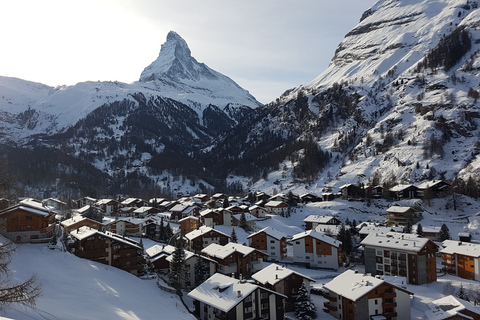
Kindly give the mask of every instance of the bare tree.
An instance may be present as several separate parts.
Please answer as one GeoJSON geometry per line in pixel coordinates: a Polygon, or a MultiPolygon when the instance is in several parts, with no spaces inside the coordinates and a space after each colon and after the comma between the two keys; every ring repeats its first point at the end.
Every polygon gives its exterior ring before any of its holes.
{"type": "Polygon", "coordinates": [[[0,244],[0,310],[13,304],[18,304],[31,307],[35,306],[36,301],[42,291],[42,287],[37,281],[36,275],[32,275],[29,279],[22,283],[12,283],[11,281],[9,265],[12,259],[12,256],[16,248],[12,242],[0,244]]]}

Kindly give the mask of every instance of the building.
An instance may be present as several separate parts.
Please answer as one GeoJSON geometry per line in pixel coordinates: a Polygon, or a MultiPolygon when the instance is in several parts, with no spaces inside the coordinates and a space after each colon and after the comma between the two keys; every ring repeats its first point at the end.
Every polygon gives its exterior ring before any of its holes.
{"type": "Polygon", "coordinates": [[[248,236],[249,246],[268,254],[268,261],[279,261],[285,258],[287,254],[287,244],[285,235],[279,231],[271,227],[266,227],[248,236]]]}
{"type": "Polygon", "coordinates": [[[109,215],[111,215],[118,211],[119,206],[119,202],[115,200],[111,199],[101,199],[96,202],[94,206],[98,208],[102,214],[109,215]]]}
{"type": "Polygon", "coordinates": [[[249,213],[256,217],[262,219],[266,218],[267,213],[267,209],[266,209],[263,207],[257,205],[253,205],[248,208],[249,213]]]}
{"type": "Polygon", "coordinates": [[[84,217],[80,215],[78,215],[63,221],[60,224],[64,227],[65,231],[69,232],[72,230],[78,229],[79,228],[85,226],[98,230],[103,230],[104,226],[104,224],[100,222],[84,217]]]}
{"type": "Polygon", "coordinates": [[[188,216],[184,218],[179,220],[178,222],[180,226],[179,227],[181,235],[185,235],[199,228],[200,226],[200,222],[198,217],[190,216],[188,216]]]}
{"type": "Polygon", "coordinates": [[[286,214],[288,209],[288,204],[282,201],[274,200],[270,200],[272,201],[268,201],[265,205],[265,207],[268,211],[268,213],[278,215],[282,215],[282,216],[286,214]]]}
{"type": "Polygon", "coordinates": [[[418,198],[418,189],[416,186],[412,185],[398,185],[389,189],[389,196],[393,199],[397,200],[406,199],[411,199],[418,198]]]}
{"type": "MultiPolygon", "coordinates": [[[[205,276],[211,276],[215,273],[215,269],[216,261],[215,261],[204,256],[199,255],[187,250],[184,250],[185,254],[185,272],[184,276],[181,280],[186,289],[191,289],[196,287],[195,282],[195,266],[200,259],[207,265],[206,269],[205,276]]],[[[173,259],[173,251],[171,255],[167,256],[165,260],[169,263],[170,270],[171,272],[171,263],[173,259]]]]}
{"type": "Polygon", "coordinates": [[[298,295],[299,287],[305,282],[306,288],[310,288],[310,283],[316,281],[309,277],[285,267],[273,263],[251,276],[256,282],[256,283],[268,289],[270,289],[287,297],[285,301],[285,311],[288,312],[294,311],[295,307],[295,300],[298,295]]]}
{"type": "Polygon", "coordinates": [[[475,305],[468,301],[450,295],[445,297],[432,301],[428,303],[429,310],[425,311],[424,315],[426,320],[480,320],[480,307],[475,305]]]}
{"type": "Polygon", "coordinates": [[[365,272],[375,275],[400,276],[407,278],[407,283],[419,285],[436,281],[437,280],[436,265],[436,254],[438,251],[438,247],[434,242],[427,238],[422,238],[412,234],[407,234],[392,232],[387,233],[371,233],[360,243],[364,247],[365,267],[365,272]]]}
{"type": "Polygon", "coordinates": [[[194,309],[194,313],[198,319],[234,320],[255,319],[283,319],[284,315],[283,302],[285,296],[268,289],[262,287],[245,281],[236,279],[222,274],[216,273],[188,294],[189,297],[193,299],[194,309]]]}
{"type": "Polygon", "coordinates": [[[419,185],[418,186],[418,196],[422,198],[428,198],[426,199],[439,197],[446,194],[450,189],[451,185],[448,183],[442,180],[434,180],[432,181],[428,181],[424,182],[419,185]]]}
{"type": "Polygon", "coordinates": [[[201,253],[214,260],[218,263],[216,271],[217,272],[228,275],[234,274],[238,277],[243,276],[249,276],[257,272],[263,268],[263,261],[268,255],[260,251],[250,247],[235,243],[229,243],[223,246],[216,244],[211,244],[202,250],[201,253]]]}
{"type": "Polygon", "coordinates": [[[328,301],[323,304],[329,314],[338,319],[349,320],[396,319],[407,320],[411,319],[411,314],[410,305],[412,293],[396,285],[390,283],[384,280],[380,277],[374,277],[356,272],[352,270],[347,270],[323,286],[324,290],[323,295],[328,301]]]}
{"type": "Polygon", "coordinates": [[[421,220],[421,213],[416,211],[415,209],[407,206],[391,206],[386,210],[387,214],[386,225],[389,226],[406,226],[409,222],[411,226],[421,220]]]}
{"type": "Polygon", "coordinates": [[[203,249],[211,244],[217,244],[222,246],[227,244],[229,242],[230,236],[222,232],[217,230],[210,227],[202,226],[197,229],[186,234],[185,237],[187,239],[190,250],[196,253],[200,253],[203,249]]]}
{"type": "Polygon", "coordinates": [[[0,211],[0,234],[11,240],[19,243],[32,242],[48,242],[53,235],[56,211],[51,207],[44,207],[40,201],[28,198],[19,202],[19,203],[9,207],[0,211]]]}
{"type": "Polygon", "coordinates": [[[336,218],[332,216],[314,215],[310,215],[303,220],[303,221],[305,225],[305,230],[313,230],[319,225],[340,225],[341,221],[336,218]]]}
{"type": "Polygon", "coordinates": [[[365,192],[363,188],[361,186],[353,184],[346,184],[339,187],[342,198],[347,199],[351,199],[362,198],[365,196],[365,192]]]}
{"type": "Polygon", "coordinates": [[[341,242],[330,237],[325,234],[317,232],[313,230],[310,230],[294,235],[292,239],[294,256],[293,259],[295,263],[301,263],[311,267],[321,268],[338,269],[341,263],[341,242]]]}
{"type": "Polygon", "coordinates": [[[480,280],[480,245],[471,243],[467,243],[459,241],[449,240],[445,240],[443,243],[443,249],[441,249],[442,264],[445,272],[467,279],[480,280]]]}
{"type": "Polygon", "coordinates": [[[143,256],[143,250],[137,242],[110,232],[103,232],[87,227],[82,227],[71,232],[72,237],[74,241],[72,250],[76,256],[109,265],[131,273],[136,274],[143,270],[145,262],[143,256]]]}
{"type": "Polygon", "coordinates": [[[130,218],[119,218],[114,220],[107,224],[105,228],[110,231],[119,235],[124,235],[138,237],[142,236],[143,232],[143,228],[144,220],[140,219],[130,218]]]}

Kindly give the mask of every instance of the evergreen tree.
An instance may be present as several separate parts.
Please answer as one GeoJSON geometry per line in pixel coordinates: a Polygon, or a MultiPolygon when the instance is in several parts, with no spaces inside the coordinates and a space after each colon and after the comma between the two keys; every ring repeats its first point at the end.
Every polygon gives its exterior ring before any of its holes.
{"type": "Polygon", "coordinates": [[[403,233],[412,233],[412,225],[410,220],[408,220],[406,225],[405,225],[403,229],[403,233]]]}
{"type": "Polygon", "coordinates": [[[194,266],[195,286],[195,287],[199,285],[209,278],[210,276],[210,270],[208,262],[204,261],[206,260],[199,256],[198,255],[197,260],[197,261],[194,266]]]}
{"type": "Polygon", "coordinates": [[[342,243],[342,253],[349,255],[353,250],[353,243],[351,234],[350,230],[346,228],[344,224],[342,224],[339,229],[337,236],[337,240],[341,241],[342,243]]]}
{"type": "Polygon", "coordinates": [[[309,291],[306,286],[304,281],[299,289],[298,294],[295,303],[295,315],[298,320],[306,320],[315,319],[317,315],[315,306],[311,299],[309,291]]]}
{"type": "Polygon", "coordinates": [[[170,263],[170,267],[169,282],[170,286],[177,290],[177,294],[181,295],[181,291],[184,287],[186,275],[186,268],[185,257],[186,257],[184,248],[185,244],[182,238],[178,238],[175,244],[175,250],[172,255],[172,260],[170,263]]]}
{"type": "Polygon", "coordinates": [[[235,228],[232,228],[231,237],[230,235],[231,239],[231,242],[236,243],[238,242],[238,238],[235,231],[235,228]]]}
{"type": "Polygon", "coordinates": [[[440,240],[442,241],[451,239],[449,231],[449,229],[446,225],[445,223],[443,224],[442,224],[439,235],[440,236],[440,240]]]}
{"type": "Polygon", "coordinates": [[[421,224],[420,223],[417,225],[416,234],[421,237],[423,236],[423,228],[421,224]]]}
{"type": "Polygon", "coordinates": [[[230,206],[229,202],[228,197],[224,199],[223,202],[223,208],[228,208],[230,206]]]}
{"type": "Polygon", "coordinates": [[[464,288],[463,286],[463,282],[462,284],[461,282],[459,290],[457,294],[457,297],[464,300],[469,301],[470,301],[468,294],[464,288]]]}
{"type": "Polygon", "coordinates": [[[161,217],[159,229],[159,240],[161,241],[165,241],[165,230],[164,219],[165,218],[161,217]]]}
{"type": "Polygon", "coordinates": [[[242,212],[240,218],[239,226],[246,231],[247,231],[248,227],[245,214],[246,213],[242,212]]]}

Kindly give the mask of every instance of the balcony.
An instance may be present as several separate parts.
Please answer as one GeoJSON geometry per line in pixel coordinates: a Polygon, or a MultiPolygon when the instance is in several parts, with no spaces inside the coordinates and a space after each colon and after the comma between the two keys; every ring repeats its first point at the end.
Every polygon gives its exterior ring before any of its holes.
{"type": "Polygon", "coordinates": [[[324,307],[328,309],[330,311],[337,311],[337,307],[335,306],[333,306],[329,303],[331,302],[324,302],[324,307]]]}
{"type": "Polygon", "coordinates": [[[387,312],[382,315],[384,316],[388,319],[395,318],[397,317],[397,312],[387,312]]]}
{"type": "Polygon", "coordinates": [[[326,293],[325,294],[324,292],[323,297],[331,302],[337,302],[337,298],[335,297],[333,297],[326,293]]]}

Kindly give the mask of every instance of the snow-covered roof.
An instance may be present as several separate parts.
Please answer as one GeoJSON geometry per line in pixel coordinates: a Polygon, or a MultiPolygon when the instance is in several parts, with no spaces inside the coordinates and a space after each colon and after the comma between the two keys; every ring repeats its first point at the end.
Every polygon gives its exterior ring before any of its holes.
{"type": "Polygon", "coordinates": [[[266,211],[266,209],[265,208],[258,205],[252,205],[254,206],[250,206],[248,209],[249,211],[258,210],[266,211]]]}
{"type": "Polygon", "coordinates": [[[463,313],[466,310],[480,315],[480,307],[476,306],[469,302],[459,298],[450,295],[445,297],[432,301],[427,304],[430,309],[424,312],[425,316],[427,320],[438,320],[449,319],[461,313],[462,319],[472,319],[474,318],[463,313]]]}
{"type": "Polygon", "coordinates": [[[188,216],[186,217],[181,219],[177,222],[180,222],[188,220],[199,220],[199,218],[194,216],[188,216]]]}
{"type": "Polygon", "coordinates": [[[309,280],[309,281],[316,282],[313,279],[300,273],[274,263],[273,263],[252,275],[253,279],[264,285],[268,284],[273,285],[279,282],[293,274],[300,276],[309,280]]]}
{"type": "Polygon", "coordinates": [[[229,256],[235,252],[241,253],[244,257],[254,252],[256,252],[262,255],[266,256],[268,255],[254,248],[240,244],[230,242],[223,246],[213,243],[206,247],[201,252],[205,254],[215,258],[224,259],[229,256]]]}
{"type": "Polygon", "coordinates": [[[201,227],[186,234],[185,237],[190,241],[207,233],[212,232],[219,234],[228,238],[230,238],[230,236],[218,230],[214,229],[210,227],[205,226],[201,226],[201,227]]]}
{"type": "Polygon", "coordinates": [[[137,249],[141,249],[140,244],[135,241],[131,239],[127,238],[111,232],[105,231],[104,232],[85,226],[82,227],[77,229],[71,232],[71,235],[76,238],[76,239],[81,240],[85,239],[95,234],[100,234],[106,237],[118,242],[121,242],[130,246],[136,247],[137,249]]]}
{"type": "Polygon", "coordinates": [[[19,209],[38,215],[44,216],[48,216],[53,213],[57,213],[53,207],[43,205],[42,203],[34,199],[30,198],[21,201],[17,204],[11,207],[9,207],[1,211],[3,213],[7,213],[13,210],[19,209]]]}
{"type": "Polygon", "coordinates": [[[403,227],[394,227],[374,226],[364,226],[360,229],[359,234],[362,235],[367,235],[373,233],[381,233],[385,234],[389,232],[401,232],[403,231],[403,227]]]}
{"type": "Polygon", "coordinates": [[[394,249],[404,251],[419,252],[428,242],[432,242],[427,238],[421,238],[416,235],[412,234],[408,234],[393,232],[386,233],[372,233],[368,235],[361,243],[361,245],[366,246],[371,246],[394,249]]]}
{"type": "Polygon", "coordinates": [[[116,224],[116,223],[124,221],[124,222],[128,222],[132,224],[139,225],[143,224],[145,222],[143,219],[139,219],[130,217],[121,217],[113,220],[108,223],[109,224],[116,224]]]}
{"type": "Polygon", "coordinates": [[[305,222],[310,222],[315,223],[326,224],[332,220],[332,219],[336,219],[336,218],[332,216],[314,215],[309,215],[302,221],[305,222]]]}
{"type": "MultiPolygon", "coordinates": [[[[259,219],[253,215],[249,213],[243,213],[245,217],[246,222],[255,221],[259,219]]],[[[234,218],[240,221],[241,217],[242,214],[237,214],[232,216],[234,217],[234,218]]]]}
{"type": "Polygon", "coordinates": [[[405,213],[409,211],[414,209],[412,207],[404,206],[391,206],[386,210],[387,212],[398,213],[405,213]]]}
{"type": "Polygon", "coordinates": [[[451,254],[455,254],[455,253],[464,255],[472,257],[480,257],[480,244],[475,244],[452,240],[446,240],[442,243],[444,248],[440,251],[440,253],[451,254]]]}
{"type": "Polygon", "coordinates": [[[80,214],[82,214],[88,211],[91,207],[90,205],[86,205],[82,207],[78,209],[77,208],[77,212],[80,214]]]}
{"type": "Polygon", "coordinates": [[[265,233],[271,237],[275,239],[280,240],[283,238],[286,238],[286,235],[283,233],[269,226],[268,226],[248,236],[247,238],[250,238],[256,235],[261,233],[265,233]]]}
{"type": "Polygon", "coordinates": [[[152,209],[153,209],[153,207],[147,206],[143,206],[134,210],[134,213],[141,213],[139,214],[147,212],[152,209]]]}
{"type": "Polygon", "coordinates": [[[448,187],[448,184],[442,180],[434,180],[430,181],[427,181],[423,182],[420,184],[418,186],[419,189],[427,189],[427,187],[430,188],[439,184],[445,183],[445,184],[444,188],[448,187]]]}
{"type": "Polygon", "coordinates": [[[148,256],[152,258],[160,254],[164,253],[171,254],[175,251],[175,247],[170,245],[163,246],[161,245],[156,244],[151,247],[145,250],[148,256]]]}
{"type": "Polygon", "coordinates": [[[223,311],[228,312],[259,287],[257,285],[230,277],[224,275],[219,273],[216,273],[201,284],[187,295],[194,299],[205,303],[223,311]]]}
{"type": "MultiPolygon", "coordinates": [[[[74,224],[82,221],[87,220],[93,221],[94,220],[78,215],[75,216],[69,219],[67,219],[61,222],[61,225],[65,227],[68,227],[74,224]]],[[[99,222],[97,223],[101,224],[103,223],[99,222]]]]}
{"type": "MultiPolygon", "coordinates": [[[[195,257],[195,253],[192,252],[187,250],[184,250],[185,258],[185,260],[187,260],[193,257],[194,255],[195,257]]],[[[173,251],[172,254],[171,254],[165,259],[169,262],[172,262],[173,256],[173,251]]]]}
{"type": "Polygon", "coordinates": [[[397,185],[389,189],[389,191],[395,192],[399,192],[404,190],[410,187],[416,187],[410,184],[408,185],[397,185]]]}
{"type": "MultiPolygon", "coordinates": [[[[339,275],[329,282],[323,286],[330,291],[342,296],[352,301],[356,301],[387,281],[379,277],[374,277],[357,272],[353,270],[347,270],[339,275]]],[[[395,287],[406,292],[411,293],[392,284],[395,287]]]]}
{"type": "Polygon", "coordinates": [[[282,201],[278,201],[272,200],[273,201],[268,201],[265,205],[265,206],[272,207],[276,207],[280,205],[286,203],[282,201]]]}
{"type": "Polygon", "coordinates": [[[323,233],[320,233],[314,230],[307,230],[309,231],[302,232],[297,234],[292,237],[292,241],[294,241],[308,236],[313,237],[313,238],[328,244],[335,247],[339,247],[341,245],[341,241],[336,240],[330,237],[323,233]]]}

